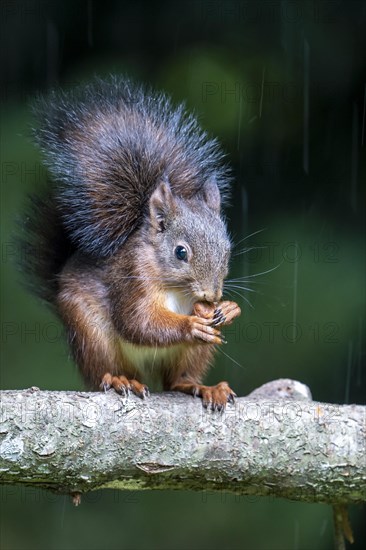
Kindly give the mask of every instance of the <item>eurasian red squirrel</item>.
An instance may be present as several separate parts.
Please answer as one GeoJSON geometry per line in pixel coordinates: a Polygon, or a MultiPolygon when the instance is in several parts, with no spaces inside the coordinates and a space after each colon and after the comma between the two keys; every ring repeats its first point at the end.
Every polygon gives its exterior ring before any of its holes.
{"type": "Polygon", "coordinates": [[[127,79],[113,77],[106,81],[98,80],[69,92],[58,91],[36,101],[34,109],[38,122],[34,135],[53,179],[44,197],[34,197],[26,225],[28,239],[39,253],[28,257],[27,269],[36,277],[35,290],[53,305],[67,329],[72,352],[84,378],[93,388],[114,389],[125,396],[130,391],[142,397],[148,394],[147,382],[159,380],[165,390],[174,390],[201,396],[205,405],[220,410],[236,396],[225,381],[210,388],[201,384],[216,347],[225,341],[219,329],[241,314],[237,303],[221,300],[230,254],[230,240],[221,213],[221,202],[228,189],[229,176],[217,143],[199,128],[196,119],[181,106],[175,107],[165,95],[134,85],[127,79]]]}

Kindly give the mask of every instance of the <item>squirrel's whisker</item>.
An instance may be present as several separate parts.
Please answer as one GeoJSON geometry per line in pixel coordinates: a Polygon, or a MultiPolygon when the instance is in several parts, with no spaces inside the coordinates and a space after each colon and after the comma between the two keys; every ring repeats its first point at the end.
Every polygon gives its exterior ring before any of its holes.
{"type": "Polygon", "coordinates": [[[254,309],[254,307],[249,300],[249,299],[242,294],[236,290],[232,289],[230,289],[229,291],[228,289],[228,294],[233,294],[233,293],[238,296],[242,299],[253,309],[254,309]]]}
{"type": "Polygon", "coordinates": [[[271,284],[267,281],[268,282],[260,281],[251,281],[253,280],[248,281],[245,277],[239,277],[241,278],[228,279],[224,282],[241,282],[249,284],[271,284]]]}
{"type": "Polygon", "coordinates": [[[254,289],[248,288],[240,285],[232,284],[227,284],[229,285],[224,285],[224,288],[227,289],[232,289],[232,288],[241,290],[245,290],[249,292],[258,293],[259,293],[259,291],[254,289]]]}
{"type": "Polygon", "coordinates": [[[274,271],[280,267],[283,264],[284,260],[282,260],[278,265],[268,270],[258,273],[250,275],[248,275],[234,279],[237,281],[246,279],[253,278],[267,274],[274,271]]]}
{"type": "Polygon", "coordinates": [[[236,365],[242,369],[244,370],[248,368],[242,365],[232,357],[230,355],[223,351],[222,346],[216,346],[216,349],[218,349],[220,353],[221,353],[234,363],[236,365]]]}
{"type": "Polygon", "coordinates": [[[239,244],[252,237],[266,230],[267,230],[267,228],[263,228],[261,229],[256,231],[238,241],[239,242],[234,243],[234,245],[233,249],[235,249],[239,244]]]}
{"type": "Polygon", "coordinates": [[[233,254],[233,257],[235,257],[249,252],[253,250],[267,249],[269,247],[265,246],[251,246],[253,247],[244,248],[244,249],[237,252],[233,254]]]}

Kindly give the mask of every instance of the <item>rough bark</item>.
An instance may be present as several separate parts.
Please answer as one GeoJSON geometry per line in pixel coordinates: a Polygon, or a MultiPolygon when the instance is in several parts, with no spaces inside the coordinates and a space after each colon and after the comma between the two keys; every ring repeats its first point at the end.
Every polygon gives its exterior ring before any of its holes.
{"type": "Polygon", "coordinates": [[[228,404],[224,413],[205,410],[200,399],[175,393],[154,394],[144,401],[132,396],[122,398],[112,391],[105,393],[59,392],[40,391],[37,387],[26,390],[1,392],[0,439],[0,481],[5,484],[28,484],[61,492],[75,493],[104,488],[135,489],[182,489],[234,491],[245,495],[274,495],[297,500],[338,504],[364,501],[366,493],[366,447],[365,407],[357,405],[336,405],[313,402],[306,386],[292,380],[278,380],[265,385],[246,397],[237,399],[235,405],[228,404]]]}

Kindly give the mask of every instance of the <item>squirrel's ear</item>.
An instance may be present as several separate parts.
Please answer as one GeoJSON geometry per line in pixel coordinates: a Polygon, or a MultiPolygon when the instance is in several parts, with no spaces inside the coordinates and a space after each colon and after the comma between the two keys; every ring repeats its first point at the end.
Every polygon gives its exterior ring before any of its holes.
{"type": "Polygon", "coordinates": [[[155,190],[151,196],[149,202],[150,224],[159,231],[164,231],[166,227],[168,219],[171,217],[175,210],[176,205],[169,183],[166,181],[162,181],[155,190]]]}
{"type": "Polygon", "coordinates": [[[214,178],[210,178],[210,179],[206,181],[203,187],[203,197],[208,207],[215,211],[215,212],[220,213],[221,203],[221,198],[219,188],[214,178]]]}

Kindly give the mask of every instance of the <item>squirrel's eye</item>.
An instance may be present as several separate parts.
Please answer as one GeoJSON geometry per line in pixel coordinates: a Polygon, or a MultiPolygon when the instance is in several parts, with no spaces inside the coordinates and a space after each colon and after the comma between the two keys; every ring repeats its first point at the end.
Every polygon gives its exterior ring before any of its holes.
{"type": "Polygon", "coordinates": [[[186,248],[183,246],[180,245],[175,248],[175,256],[180,260],[187,261],[188,257],[188,254],[186,248]]]}

